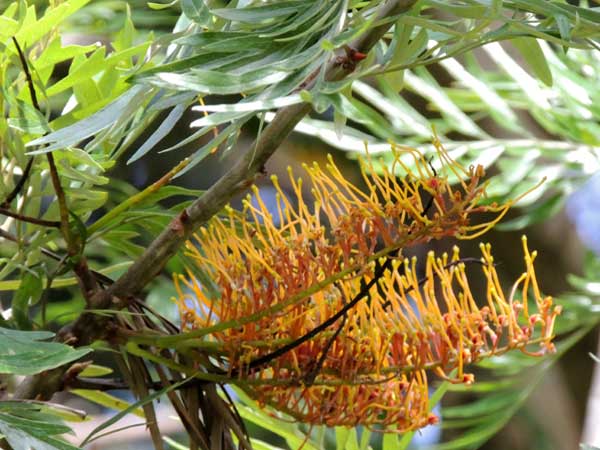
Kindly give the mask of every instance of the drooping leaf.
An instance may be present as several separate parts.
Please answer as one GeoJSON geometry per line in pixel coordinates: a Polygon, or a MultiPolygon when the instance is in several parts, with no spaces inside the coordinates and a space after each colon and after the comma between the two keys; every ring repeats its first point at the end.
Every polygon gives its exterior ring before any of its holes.
{"type": "Polygon", "coordinates": [[[135,86],[122,95],[116,100],[96,113],[76,123],[29,142],[26,147],[38,146],[48,144],[47,146],[39,150],[30,151],[29,154],[35,154],[46,153],[57,149],[70,147],[95,134],[111,126],[115,121],[129,110],[131,110],[133,105],[139,104],[139,98],[143,96],[144,88],[141,86],[135,86]]]}
{"type": "Polygon", "coordinates": [[[0,373],[7,373],[19,375],[33,375],[77,360],[93,350],[84,347],[75,349],[67,345],[56,342],[44,342],[53,337],[53,333],[46,331],[22,331],[0,328],[0,339],[3,344],[0,348],[0,373]]]}
{"type": "MultiPolygon", "coordinates": [[[[96,390],[84,389],[71,389],[70,392],[80,397],[104,407],[119,411],[123,411],[131,406],[130,403],[106,392],[96,390]]],[[[130,411],[131,413],[141,418],[145,417],[142,409],[138,408],[130,411]]]]}
{"type": "Polygon", "coordinates": [[[131,156],[127,162],[128,164],[137,160],[143,156],[149,151],[172,130],[185,111],[187,105],[180,105],[175,106],[175,107],[162,122],[158,128],[154,132],[135,153],[131,156]]]}
{"type": "Polygon", "coordinates": [[[79,448],[66,442],[59,438],[60,435],[72,432],[70,428],[58,422],[47,414],[39,412],[34,405],[4,402],[0,410],[0,432],[8,442],[14,450],[78,450],[79,448]]]}
{"type": "Polygon", "coordinates": [[[527,64],[541,81],[548,86],[552,86],[553,82],[552,72],[551,72],[543,52],[539,44],[535,38],[528,38],[522,37],[520,38],[516,38],[512,40],[513,45],[516,47],[524,58],[527,64]]]}

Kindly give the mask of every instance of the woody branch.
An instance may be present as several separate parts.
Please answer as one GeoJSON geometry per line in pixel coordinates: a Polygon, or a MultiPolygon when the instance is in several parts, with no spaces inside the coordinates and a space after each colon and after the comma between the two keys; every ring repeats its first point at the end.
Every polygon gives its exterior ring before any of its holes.
{"type": "MultiPolygon", "coordinates": [[[[247,151],[229,171],[224,175],[207,191],[190,206],[181,212],[149,246],[146,250],[120,278],[105,290],[97,289],[88,299],[89,309],[123,308],[152,280],[158,275],[164,266],[198,227],[205,223],[225,206],[236,193],[249,186],[266,162],[300,121],[311,111],[311,104],[300,104],[279,109],[273,120],[249,148],[256,151],[247,151]]],[[[360,36],[351,43],[350,47],[357,52],[366,54],[384,35],[394,23],[389,18],[409,11],[417,0],[390,0],[381,4],[374,21],[377,25],[360,36]]],[[[106,333],[109,319],[88,313],[84,313],[73,323],[60,331],[59,336],[62,340],[72,340],[78,345],[85,345],[103,337],[106,333]]],[[[34,398],[38,396],[49,397],[62,388],[62,374],[66,371],[66,367],[60,367],[43,376],[28,377],[15,392],[15,398],[34,398]]],[[[332,81],[341,80],[355,69],[352,64],[342,64],[335,58],[330,61],[325,69],[326,79],[332,81]]],[[[309,89],[314,85],[314,80],[310,80],[304,88],[309,89]]]]}

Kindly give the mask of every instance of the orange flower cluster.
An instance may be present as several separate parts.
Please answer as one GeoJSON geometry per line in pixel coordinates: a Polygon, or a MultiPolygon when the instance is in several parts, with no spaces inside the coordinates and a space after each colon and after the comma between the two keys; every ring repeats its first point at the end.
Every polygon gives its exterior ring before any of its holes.
{"type": "Polygon", "coordinates": [[[402,257],[403,248],[448,236],[466,239],[477,237],[496,224],[510,206],[481,205],[485,190],[483,167],[463,169],[438,146],[438,154],[445,168],[459,180],[456,189],[443,177],[414,149],[397,150],[391,167],[379,166],[369,159],[360,162],[367,188],[366,194],[346,181],[331,160],[324,171],[318,166],[306,167],[314,200],[310,207],[303,199],[302,181],[290,175],[296,204],[287,198],[274,176],[273,183],[278,193],[277,226],[255,187],[255,205],[247,198],[242,214],[229,208],[226,217],[215,218],[196,235],[200,249],[190,242],[187,249],[202,271],[210,277],[219,295],[212,295],[192,275],[175,277],[183,326],[188,330],[206,329],[208,337],[222,344],[227,357],[224,367],[251,396],[310,424],[382,426],[401,432],[419,428],[437,420],[428,411],[428,371],[455,382],[472,383],[473,377],[462,370],[466,364],[516,348],[538,355],[552,349],[552,329],[558,310],[539,290],[533,267],[535,252],[530,254],[524,238],[525,270],[507,297],[500,287],[489,246],[482,245],[480,265],[487,283],[486,305],[479,306],[471,294],[464,261],[460,259],[457,247],[451,256],[428,254],[424,279],[417,277],[416,260],[402,257]],[[496,213],[491,221],[471,226],[472,214],[496,213]],[[531,350],[532,343],[541,345],[538,351],[531,350]],[[530,299],[536,310],[529,312],[530,299]]]}

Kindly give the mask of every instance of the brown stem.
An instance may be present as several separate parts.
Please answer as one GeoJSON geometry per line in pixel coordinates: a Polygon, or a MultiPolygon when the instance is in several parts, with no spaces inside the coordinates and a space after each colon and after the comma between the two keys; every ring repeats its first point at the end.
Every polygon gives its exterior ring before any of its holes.
{"type": "Polygon", "coordinates": [[[73,240],[69,225],[69,214],[64,191],[61,185],[60,180],[54,159],[52,153],[46,153],[49,166],[52,183],[57,197],[60,215],[61,230],[69,248],[70,255],[73,255],[77,253],[76,249],[72,248],[73,240]]]}
{"type": "MultiPolygon", "coordinates": [[[[88,300],[89,309],[123,308],[159,273],[167,262],[195,230],[223,208],[237,192],[249,186],[257,173],[299,122],[312,110],[310,104],[299,104],[280,109],[272,121],[247,151],[225,175],[189,207],[181,212],[149,246],[146,250],[116,282],[105,290],[97,290],[88,300]]],[[[76,339],[78,345],[86,345],[106,335],[106,327],[110,321],[101,316],[84,313],[72,324],[60,333],[63,337],[76,339]]],[[[61,386],[57,383],[47,382],[45,377],[35,376],[22,385],[15,394],[15,398],[33,398],[41,392],[49,393],[56,392],[61,386]]],[[[386,22],[371,29],[352,42],[350,46],[357,52],[366,54],[383,36],[393,23],[386,22]]],[[[386,18],[406,12],[415,4],[417,0],[388,0],[381,5],[377,13],[376,22],[383,22],[386,18]]],[[[335,57],[326,67],[326,78],[333,81],[343,79],[353,68],[336,62],[335,57]]],[[[49,372],[64,372],[66,368],[62,367],[49,372]]],[[[314,80],[308,83],[306,88],[310,89],[314,84],[314,80]]]]}
{"type": "Polygon", "coordinates": [[[25,222],[48,227],[59,228],[61,227],[61,223],[57,221],[50,221],[36,218],[24,215],[17,213],[5,208],[0,207],[0,215],[4,215],[10,217],[12,217],[18,220],[25,222]]]}
{"type": "Polygon", "coordinates": [[[68,255],[75,258],[74,272],[77,277],[79,285],[88,304],[90,304],[90,300],[98,290],[98,284],[94,275],[90,270],[86,258],[82,255],[78,255],[81,249],[81,245],[73,234],[69,222],[69,213],[65,193],[62,187],[59,176],[52,153],[47,153],[47,159],[49,164],[52,183],[57,197],[61,221],[60,226],[63,236],[67,244],[68,255]]]}
{"type": "Polygon", "coordinates": [[[32,168],[33,164],[33,157],[30,157],[25,168],[21,177],[11,192],[7,196],[0,206],[4,208],[10,208],[10,205],[23,188],[27,180],[32,168]]]}
{"type": "MultiPolygon", "coordinates": [[[[65,194],[52,153],[46,153],[49,166],[52,183],[58,202],[60,217],[60,222],[54,222],[52,226],[58,223],[60,229],[67,244],[68,252],[69,256],[74,257],[80,252],[80,245],[73,234],[69,224],[69,212],[65,194]]],[[[87,265],[85,258],[82,255],[75,264],[74,271],[78,278],[79,284],[86,299],[91,298],[94,293],[98,290],[98,285],[94,276],[87,265]]],[[[18,53],[22,67],[25,73],[30,94],[33,106],[41,113],[42,111],[37,98],[31,73],[25,56],[17,40],[14,36],[12,39],[18,53]]],[[[12,200],[11,196],[16,196],[24,184],[27,177],[31,169],[33,160],[31,157],[27,165],[22,178],[6,201],[10,199],[9,204],[12,200]]]]}
{"type": "MultiPolygon", "coordinates": [[[[27,83],[33,105],[40,111],[39,105],[34,87],[33,80],[24,54],[16,38],[13,35],[12,40],[16,49],[27,80],[27,83]]],[[[28,161],[21,178],[0,206],[5,208],[9,208],[12,202],[21,191],[27,180],[32,168],[34,157],[29,157],[28,161]]]]}
{"type": "Polygon", "coordinates": [[[26,76],[29,89],[33,106],[39,111],[42,112],[38,102],[36,92],[35,92],[33,80],[28,66],[26,58],[16,38],[13,35],[12,40],[17,50],[18,54],[21,64],[26,76]]]}
{"type": "MultiPolygon", "coordinates": [[[[311,104],[300,104],[283,108],[278,111],[273,120],[250,147],[253,151],[247,151],[229,171],[221,178],[203,195],[174,219],[168,227],[152,242],[148,248],[113,286],[111,292],[120,299],[137,294],[159,273],[167,262],[195,230],[223,208],[237,192],[248,187],[252,182],[255,176],[294,128],[311,110],[311,104]]],[[[366,54],[380,40],[390,27],[390,22],[375,27],[357,38],[350,46],[354,51],[366,54]]],[[[391,0],[384,3],[377,13],[376,22],[407,11],[415,4],[416,0],[391,0]]],[[[341,64],[334,58],[326,67],[326,79],[332,81],[341,80],[355,68],[351,65],[341,64]]],[[[311,80],[305,88],[309,89],[314,86],[315,80],[311,80]]]]}

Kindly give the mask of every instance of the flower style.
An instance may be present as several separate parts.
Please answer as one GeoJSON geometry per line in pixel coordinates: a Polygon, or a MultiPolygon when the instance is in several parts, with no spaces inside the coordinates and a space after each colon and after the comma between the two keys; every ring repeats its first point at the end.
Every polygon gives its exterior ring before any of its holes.
{"type": "Polygon", "coordinates": [[[464,371],[465,365],[515,348],[534,355],[552,351],[553,323],[559,311],[539,290],[533,266],[536,253],[530,253],[524,237],[525,270],[506,297],[500,286],[489,245],[481,245],[482,257],[479,263],[487,284],[486,304],[479,307],[469,288],[466,266],[456,246],[452,255],[437,257],[429,252],[423,280],[417,276],[416,259],[403,257],[404,248],[449,236],[461,239],[477,238],[500,220],[510,205],[482,205],[486,184],[481,182],[485,170],[480,166],[463,169],[436,142],[441,163],[460,181],[455,189],[445,176],[439,175],[422,155],[413,149],[396,149],[391,167],[379,165],[367,156],[360,164],[368,190],[366,194],[345,180],[331,159],[324,171],[318,165],[304,166],[311,183],[314,202],[311,207],[304,201],[302,180],[290,176],[297,206],[284,194],[275,176],[272,181],[278,193],[277,226],[255,187],[255,205],[247,198],[241,214],[229,208],[225,217],[213,219],[196,237],[201,249],[188,242],[188,252],[211,279],[218,296],[201,287],[192,273],[175,277],[183,326],[188,330],[205,330],[207,338],[219,342],[227,355],[222,367],[255,398],[310,424],[383,426],[402,432],[435,422],[428,405],[428,372],[457,383],[473,383],[473,376],[464,371]],[[473,214],[496,213],[487,223],[471,225],[473,214]]]}

